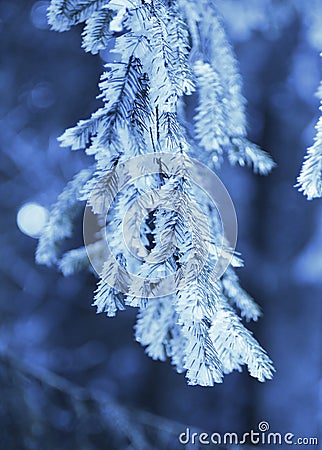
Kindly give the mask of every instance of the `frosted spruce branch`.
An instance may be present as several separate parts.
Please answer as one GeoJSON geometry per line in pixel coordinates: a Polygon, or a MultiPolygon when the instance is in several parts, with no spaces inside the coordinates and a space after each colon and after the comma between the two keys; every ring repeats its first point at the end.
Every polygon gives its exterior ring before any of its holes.
{"type": "MultiPolygon", "coordinates": [[[[315,127],[316,133],[314,140],[314,144],[308,148],[300,174],[297,179],[298,184],[296,185],[303,194],[310,200],[317,198],[322,197],[322,117],[321,114],[315,127]]],[[[322,82],[317,93],[320,100],[320,111],[322,111],[322,82]]]]}
{"type": "Polygon", "coordinates": [[[274,370],[271,362],[263,349],[242,323],[235,308],[248,320],[257,320],[261,310],[240,286],[234,269],[243,264],[224,234],[220,217],[211,201],[192,181],[196,167],[188,155],[193,155],[218,168],[225,155],[232,164],[252,166],[255,172],[267,174],[274,164],[268,155],[246,139],[245,101],[241,93],[241,81],[236,61],[212,1],[171,0],[125,0],[103,1],[75,0],[53,0],[48,11],[49,22],[55,30],[64,31],[84,21],[83,47],[94,54],[110,45],[112,62],[107,63],[99,85],[101,106],[89,119],[81,120],[59,138],[61,145],[75,150],[82,149],[95,161],[94,168],[87,176],[76,176],[74,183],[60,196],[39,244],[37,255],[38,263],[56,263],[65,275],[90,265],[86,258],[86,251],[95,267],[99,267],[100,277],[94,300],[97,311],[112,317],[129,306],[138,308],[138,318],[135,330],[136,340],[145,346],[149,357],[163,361],[168,357],[179,373],[185,372],[190,385],[212,386],[222,381],[223,375],[246,365],[250,374],[261,381],[271,378],[274,370]],[[100,229],[96,241],[85,248],[73,249],[62,255],[56,248],[62,239],[70,237],[76,200],[85,201],[99,219],[100,229]],[[182,120],[186,98],[194,94],[198,100],[193,120],[194,132],[188,132],[189,123],[182,120]],[[220,273],[220,262],[223,256],[229,267],[226,272],[220,273]],[[147,171],[149,156],[158,170],[147,171]],[[130,159],[144,156],[133,166],[127,164],[130,159]],[[104,236],[108,236],[110,251],[106,251],[104,236]],[[166,164],[162,155],[169,155],[166,164]]]}
{"type": "Polygon", "coordinates": [[[213,0],[201,0],[197,2],[190,0],[178,0],[190,25],[192,40],[193,69],[197,82],[199,101],[194,119],[195,123],[195,136],[197,140],[206,151],[216,167],[220,167],[225,153],[230,163],[253,167],[255,173],[265,174],[269,173],[275,164],[267,153],[254,144],[247,140],[247,136],[245,106],[246,102],[241,91],[242,85],[237,63],[231,47],[229,43],[214,4],[213,0]]]}

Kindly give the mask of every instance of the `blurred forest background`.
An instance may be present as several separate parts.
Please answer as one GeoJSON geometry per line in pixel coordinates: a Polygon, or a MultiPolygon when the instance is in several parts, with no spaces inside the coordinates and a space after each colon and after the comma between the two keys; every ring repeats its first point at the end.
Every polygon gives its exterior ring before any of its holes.
{"type": "MultiPolygon", "coordinates": [[[[245,260],[245,268],[238,270],[242,285],[261,305],[264,315],[259,322],[251,327],[274,361],[277,371],[273,380],[262,385],[244,372],[226,376],[224,383],[213,388],[188,387],[184,376],[177,375],[169,364],[151,361],[133,338],[134,310],[128,310],[112,320],[97,314],[91,304],[96,281],[90,274],[84,273],[65,278],[54,270],[36,266],[34,256],[37,241],[19,230],[16,215],[27,202],[34,202],[48,209],[66,183],[88,161],[82,154],[59,148],[56,138],[80,118],[87,118],[97,105],[98,83],[106,53],[96,56],[86,55],[80,46],[81,29],[77,27],[64,35],[50,31],[46,21],[47,1],[0,0],[1,63],[0,68],[1,223],[0,372],[0,449],[61,449],[180,449],[177,437],[188,425],[203,431],[247,432],[263,420],[268,421],[273,431],[305,437],[318,436],[322,423],[321,333],[322,271],[322,201],[309,202],[293,187],[307,146],[312,144],[319,103],[315,95],[321,76],[320,52],[322,48],[322,6],[320,1],[217,0],[218,6],[224,17],[228,34],[237,53],[244,82],[244,93],[248,101],[249,137],[271,153],[278,165],[267,178],[254,176],[250,170],[225,166],[219,174],[235,202],[239,225],[238,249],[245,260]]],[[[80,217],[78,239],[82,238],[80,217]]]]}

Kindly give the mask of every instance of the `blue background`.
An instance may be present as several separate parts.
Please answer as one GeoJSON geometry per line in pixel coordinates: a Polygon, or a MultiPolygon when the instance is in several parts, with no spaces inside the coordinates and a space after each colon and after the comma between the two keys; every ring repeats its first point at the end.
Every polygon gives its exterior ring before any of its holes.
{"type": "MultiPolygon", "coordinates": [[[[222,7],[229,35],[237,53],[244,82],[250,138],[272,154],[277,166],[269,177],[254,176],[250,170],[224,165],[220,174],[235,203],[239,225],[238,247],[247,265],[237,271],[243,286],[261,305],[264,315],[258,323],[250,326],[273,360],[277,371],[273,380],[264,384],[250,378],[245,371],[227,376],[222,384],[212,388],[188,387],[183,375],[177,375],[169,364],[151,361],[133,338],[135,310],[128,310],[111,319],[97,314],[91,304],[96,281],[90,274],[84,273],[65,278],[54,270],[37,266],[33,260],[37,241],[21,233],[16,224],[16,216],[20,207],[31,200],[49,208],[72,175],[88,163],[83,154],[59,148],[56,138],[67,128],[97,109],[98,81],[106,55],[92,56],[84,53],[80,46],[81,27],[62,34],[50,31],[46,21],[46,1],[0,1],[1,62],[0,71],[1,221],[0,374],[1,391],[0,416],[0,449],[86,449],[141,448],[128,446],[142,433],[150,442],[151,448],[166,449],[179,448],[176,435],[189,425],[203,431],[233,431],[241,433],[257,428],[259,421],[268,420],[272,431],[291,432],[297,436],[318,436],[322,421],[321,336],[322,234],[322,200],[309,202],[293,187],[307,146],[312,144],[319,103],[314,94],[321,78],[319,51],[322,47],[322,33],[317,25],[320,16],[312,1],[312,15],[303,13],[300,2],[286,2],[277,9],[266,1],[249,9],[232,0],[222,7]],[[131,430],[125,433],[125,422],[131,430]],[[293,10],[293,3],[301,6],[293,10]]],[[[81,243],[81,222],[70,247],[81,243]]]]}

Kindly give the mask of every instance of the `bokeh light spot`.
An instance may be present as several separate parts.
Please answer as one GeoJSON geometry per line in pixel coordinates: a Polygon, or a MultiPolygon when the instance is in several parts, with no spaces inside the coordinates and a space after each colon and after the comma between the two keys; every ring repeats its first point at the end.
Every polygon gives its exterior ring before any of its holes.
{"type": "Polygon", "coordinates": [[[47,221],[48,217],[48,210],[42,206],[37,203],[32,202],[28,202],[21,207],[18,212],[17,217],[17,224],[21,232],[31,237],[35,238],[39,237],[47,221]]]}
{"type": "Polygon", "coordinates": [[[55,101],[55,97],[51,85],[48,83],[42,82],[44,83],[39,83],[33,88],[31,92],[30,99],[31,106],[32,106],[38,109],[45,109],[51,107],[55,101]]]}
{"type": "Polygon", "coordinates": [[[35,28],[42,30],[49,29],[49,26],[47,20],[47,9],[49,5],[49,1],[37,1],[33,6],[30,13],[30,17],[31,21],[35,28]]]}

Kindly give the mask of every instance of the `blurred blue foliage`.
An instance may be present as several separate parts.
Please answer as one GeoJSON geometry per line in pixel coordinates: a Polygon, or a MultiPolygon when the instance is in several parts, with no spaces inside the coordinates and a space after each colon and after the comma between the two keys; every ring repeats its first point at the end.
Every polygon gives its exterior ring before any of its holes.
{"type": "MultiPolygon", "coordinates": [[[[299,6],[292,8],[274,8],[274,2],[246,2],[251,6],[239,15],[241,1],[228,0],[222,11],[239,60],[248,107],[250,137],[270,152],[279,166],[265,179],[240,169],[224,166],[221,175],[235,203],[239,220],[239,249],[246,260],[246,267],[238,272],[244,287],[258,300],[265,312],[264,319],[252,327],[274,360],[277,371],[274,380],[263,385],[243,374],[233,374],[212,390],[189,386],[166,365],[150,361],[132,339],[133,312],[121,313],[117,321],[98,316],[90,305],[96,280],[86,273],[66,278],[34,263],[35,240],[21,233],[16,224],[16,215],[22,205],[31,201],[49,207],[70,177],[85,165],[85,157],[59,148],[55,138],[67,127],[96,110],[97,83],[103,62],[99,57],[85,54],[80,47],[79,29],[71,30],[67,36],[51,32],[46,21],[47,1],[4,1],[0,2],[1,64],[0,75],[1,217],[0,378],[1,382],[0,427],[0,449],[83,449],[144,448],[140,439],[149,439],[153,430],[155,443],[146,448],[176,449],[177,422],[204,430],[245,432],[265,418],[274,430],[315,437],[322,422],[321,367],[322,205],[320,201],[308,202],[293,188],[306,147],[313,141],[318,102],[314,95],[321,74],[317,46],[322,42],[316,25],[310,25],[310,14],[305,15],[299,6]],[[266,6],[270,14],[267,22],[262,15],[266,6]]],[[[81,228],[76,239],[81,243],[81,228]]]]}

